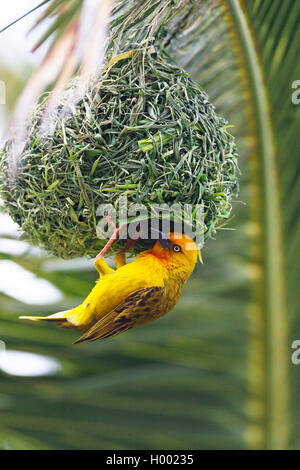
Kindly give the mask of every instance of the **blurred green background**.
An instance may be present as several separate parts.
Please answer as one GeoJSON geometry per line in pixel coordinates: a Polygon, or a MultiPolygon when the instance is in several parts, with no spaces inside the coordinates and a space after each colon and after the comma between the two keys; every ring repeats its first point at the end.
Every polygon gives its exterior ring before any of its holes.
{"type": "MultiPolygon", "coordinates": [[[[300,382],[300,367],[291,363],[291,342],[300,338],[299,295],[299,217],[300,137],[299,128],[300,106],[292,103],[292,83],[300,77],[299,49],[300,39],[300,0],[257,0],[133,1],[117,0],[111,25],[115,34],[123,35],[121,26],[126,18],[131,18],[135,34],[156,18],[166,18],[159,26],[164,34],[164,45],[171,56],[191,74],[208,93],[218,112],[232,124],[239,151],[241,172],[239,201],[235,201],[231,220],[203,248],[204,264],[197,266],[173,312],[158,321],[102,342],[72,346],[78,334],[45,324],[25,324],[18,320],[19,314],[48,314],[75,306],[89,292],[97,277],[91,260],[62,261],[51,257],[21,240],[8,216],[0,213],[0,339],[5,342],[7,352],[0,369],[0,448],[9,449],[241,449],[300,448],[300,415],[298,401],[300,382]]],[[[42,13],[43,34],[48,48],[53,49],[79,15],[83,0],[51,0],[42,13]],[[52,8],[54,16],[47,24],[52,8]]],[[[1,110],[2,133],[12,108],[34,69],[39,72],[41,60],[29,62],[18,57],[9,61],[0,55],[0,77],[7,85],[7,106],[1,110]]],[[[0,46],[4,44],[4,33],[0,38],[0,46]]]]}

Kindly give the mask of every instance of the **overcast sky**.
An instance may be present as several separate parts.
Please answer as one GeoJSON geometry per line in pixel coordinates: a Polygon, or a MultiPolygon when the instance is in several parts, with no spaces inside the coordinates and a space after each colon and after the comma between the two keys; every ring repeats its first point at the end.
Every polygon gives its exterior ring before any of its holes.
{"type": "MultiPolygon", "coordinates": [[[[32,53],[32,49],[42,35],[47,25],[45,24],[30,33],[29,32],[37,19],[47,7],[45,5],[0,34],[0,62],[11,68],[19,68],[20,66],[28,63],[37,66],[41,61],[47,49],[46,44],[36,52],[32,53]]],[[[33,8],[41,3],[41,0],[11,0],[3,2],[0,19],[0,30],[33,8]]],[[[5,107],[0,104],[0,141],[3,136],[5,127],[6,115],[5,107]]]]}
{"type": "MultiPolygon", "coordinates": [[[[41,60],[45,52],[45,48],[33,54],[31,51],[36,42],[41,36],[41,27],[29,34],[28,33],[35,21],[46,7],[45,5],[22,20],[4,32],[0,36],[0,61],[8,64],[13,67],[23,62],[38,64],[41,60]]],[[[1,29],[19,17],[39,4],[41,0],[8,0],[2,1],[0,21],[0,29],[1,29]]]]}

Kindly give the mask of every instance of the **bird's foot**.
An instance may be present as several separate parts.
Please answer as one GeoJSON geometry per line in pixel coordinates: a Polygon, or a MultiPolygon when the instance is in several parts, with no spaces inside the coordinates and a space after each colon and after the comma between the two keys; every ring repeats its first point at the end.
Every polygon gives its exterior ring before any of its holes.
{"type": "Polygon", "coordinates": [[[117,269],[122,266],[126,264],[126,254],[135,244],[142,236],[142,231],[140,230],[137,238],[135,239],[133,239],[129,238],[124,248],[117,254],[115,258],[115,262],[117,269]]]}
{"type": "Polygon", "coordinates": [[[105,218],[107,222],[114,230],[114,231],[108,242],[97,256],[95,260],[96,261],[100,258],[104,257],[114,242],[118,237],[121,232],[126,226],[126,224],[122,224],[118,229],[115,224],[112,220],[108,213],[105,213],[105,218]]]}
{"type": "Polygon", "coordinates": [[[138,240],[129,239],[126,244],[124,248],[115,256],[115,262],[117,269],[121,267],[126,264],[126,253],[130,250],[131,246],[132,248],[137,241],[138,240]]]}

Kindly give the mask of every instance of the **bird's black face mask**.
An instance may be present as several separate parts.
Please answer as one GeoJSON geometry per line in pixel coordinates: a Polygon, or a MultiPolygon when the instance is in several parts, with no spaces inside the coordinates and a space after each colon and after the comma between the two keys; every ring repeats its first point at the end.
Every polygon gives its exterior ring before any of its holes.
{"type": "Polygon", "coordinates": [[[162,247],[164,248],[168,248],[169,246],[169,239],[168,235],[161,231],[154,228],[151,228],[151,234],[159,235],[158,236],[158,240],[162,247]]]}

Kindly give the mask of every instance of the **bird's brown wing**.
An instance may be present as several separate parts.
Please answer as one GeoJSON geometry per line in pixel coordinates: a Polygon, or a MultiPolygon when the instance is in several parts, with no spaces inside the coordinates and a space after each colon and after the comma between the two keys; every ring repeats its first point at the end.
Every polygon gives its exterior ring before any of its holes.
{"type": "Polygon", "coordinates": [[[103,317],[96,323],[81,337],[73,344],[76,344],[87,341],[93,341],[99,339],[104,339],[121,333],[133,327],[151,320],[158,316],[159,310],[162,305],[162,298],[165,291],[164,287],[158,286],[154,286],[137,290],[132,293],[121,303],[118,306],[103,317]]]}

